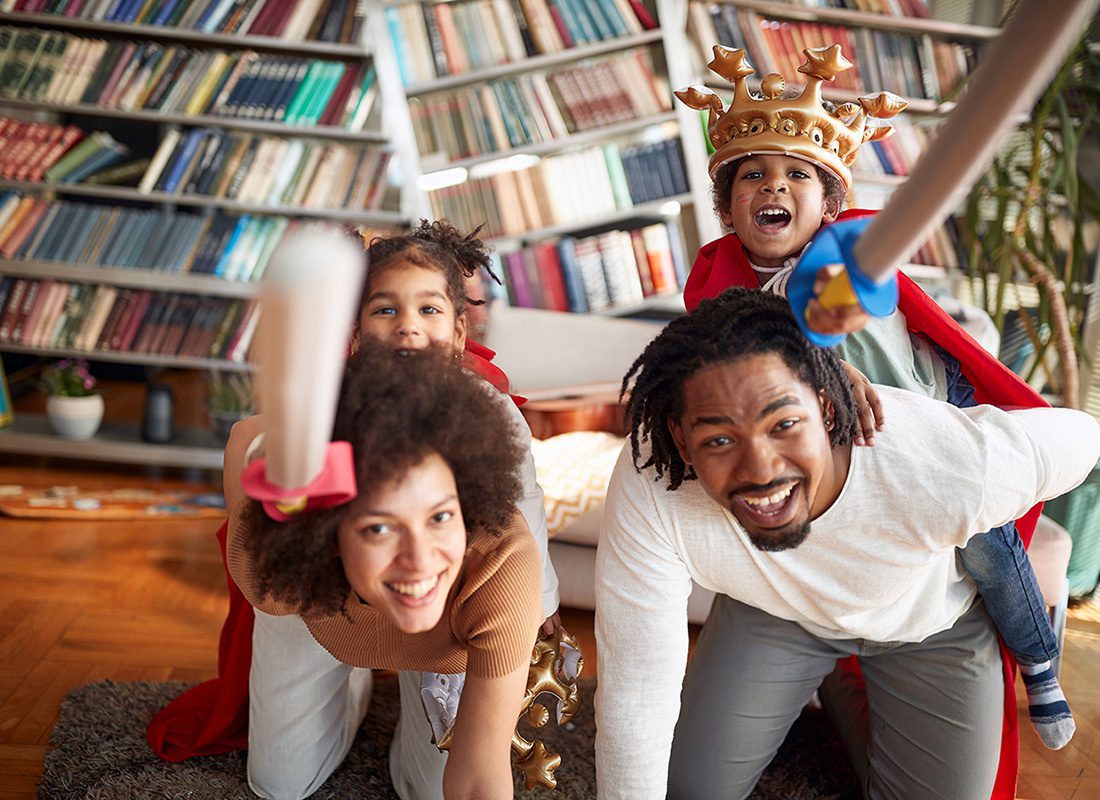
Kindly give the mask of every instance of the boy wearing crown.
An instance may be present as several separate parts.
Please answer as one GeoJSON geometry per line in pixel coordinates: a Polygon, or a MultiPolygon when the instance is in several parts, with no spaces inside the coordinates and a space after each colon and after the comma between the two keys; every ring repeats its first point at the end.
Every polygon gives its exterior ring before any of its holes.
{"type": "MultiPolygon", "coordinates": [[[[747,78],[754,73],[743,51],[716,46],[710,68],[735,86],[728,110],[713,92],[691,88],[676,95],[690,107],[709,110],[708,136],[714,151],[709,163],[715,208],[730,234],[701,247],[684,290],[687,309],[731,286],[745,286],[783,295],[793,266],[819,229],[837,220],[865,216],[874,212],[841,209],[861,145],[893,133],[887,124],[872,126],[869,118],[889,119],[905,108],[905,101],[885,92],[834,108],[821,100],[821,84],[851,66],[836,46],[805,51],[805,89],[792,97],[779,74],[762,78],[759,97],[749,92],[747,78]]],[[[911,280],[899,272],[899,311],[886,318],[871,317],[858,306],[829,310],[812,300],[806,312],[809,326],[822,333],[849,333],[838,352],[852,381],[861,412],[856,444],[873,444],[875,431],[885,423],[873,384],[890,385],[964,407],[981,403],[1028,408],[1045,404],[1035,392],[977,344],[911,280]]],[[[1023,671],[1031,719],[1044,744],[1055,750],[1067,744],[1074,731],[1074,722],[1051,665],[1059,650],[1020,534],[1030,539],[1039,507],[1017,522],[978,535],[959,553],[1005,643],[1023,671]]],[[[1005,713],[1013,719],[1016,711],[1009,670],[1005,713]]],[[[817,293],[829,278],[823,271],[814,287],[817,293]]]]}

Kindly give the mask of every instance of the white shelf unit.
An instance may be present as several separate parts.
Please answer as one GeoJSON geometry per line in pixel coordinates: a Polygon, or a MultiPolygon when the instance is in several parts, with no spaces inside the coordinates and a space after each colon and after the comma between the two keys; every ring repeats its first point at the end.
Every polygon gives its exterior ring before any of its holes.
{"type": "MultiPolygon", "coordinates": [[[[682,209],[681,228],[685,252],[681,255],[690,265],[696,244],[721,234],[712,211],[706,180],[706,160],[693,152],[697,137],[701,147],[702,137],[684,136],[683,131],[697,131],[698,121],[673,98],[671,112],[586,130],[562,138],[454,160],[426,157],[417,152],[411,114],[400,114],[390,135],[401,151],[407,202],[402,211],[410,217],[432,218],[427,191],[419,189],[421,176],[486,165],[521,155],[545,156],[619,138],[654,126],[676,124],[684,158],[690,192],[576,222],[490,238],[489,243],[496,246],[538,242],[588,230],[607,229],[627,220],[669,221],[667,210],[674,204],[682,209]],[[684,231],[683,221],[692,223],[684,231]]],[[[410,98],[572,63],[632,49],[649,48],[663,60],[668,72],[660,76],[673,89],[689,81],[690,69],[680,66],[680,56],[687,44],[683,25],[677,23],[678,6],[686,12],[686,2],[657,0],[648,9],[654,13],[659,27],[636,34],[617,37],[511,62],[431,80],[402,85],[390,33],[385,24],[373,25],[371,47],[378,55],[378,75],[387,108],[407,109],[410,98]]],[[[670,295],[648,297],[644,303],[591,312],[612,315],[668,306],[670,295]]],[[[382,7],[400,5],[425,0],[401,0],[382,3],[382,7]]]]}
{"type": "MultiPolygon", "coordinates": [[[[172,444],[152,444],[141,440],[139,426],[106,423],[92,441],[76,443],[54,437],[41,415],[18,413],[13,424],[0,430],[0,452],[91,460],[220,470],[223,450],[210,431],[181,430],[172,444]]],[[[24,26],[46,31],[64,31],[85,35],[181,44],[189,46],[325,59],[378,61],[364,36],[360,44],[338,44],[314,41],[291,41],[265,36],[209,34],[183,28],[99,22],[57,15],[2,12],[0,25],[24,26]]],[[[393,229],[406,226],[409,218],[399,211],[362,211],[262,205],[211,197],[160,192],[141,193],[129,187],[38,183],[0,180],[0,189],[168,208],[188,207],[253,215],[272,215],[359,223],[393,229]]],[[[360,144],[387,145],[386,119],[394,115],[381,113],[383,130],[354,131],[329,125],[303,126],[270,121],[206,115],[167,114],[148,110],[127,111],[84,103],[66,105],[0,97],[0,114],[9,109],[41,115],[80,115],[84,117],[132,121],[159,125],[161,139],[169,126],[200,127],[360,144]]],[[[258,284],[224,279],[210,275],[37,260],[0,260],[0,277],[44,279],[232,299],[252,299],[258,295],[258,284]]],[[[251,372],[254,365],[230,360],[142,353],[28,346],[9,342],[0,343],[0,352],[52,358],[81,357],[100,362],[137,365],[149,368],[251,372]]]]}
{"type": "Polygon", "coordinates": [[[176,440],[170,444],[156,444],[142,440],[139,425],[105,422],[91,440],[76,442],[61,438],[52,432],[44,415],[18,413],[10,425],[0,429],[0,452],[11,454],[81,460],[220,471],[223,463],[223,448],[210,431],[195,429],[176,430],[176,440]]]}

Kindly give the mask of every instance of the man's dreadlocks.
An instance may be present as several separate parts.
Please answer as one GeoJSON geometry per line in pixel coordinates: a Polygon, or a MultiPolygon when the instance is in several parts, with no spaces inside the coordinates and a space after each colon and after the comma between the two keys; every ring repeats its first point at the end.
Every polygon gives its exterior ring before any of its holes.
{"type": "Polygon", "coordinates": [[[852,386],[835,352],[812,345],[799,329],[784,299],[755,289],[733,287],[714,299],[703,300],[691,314],[671,321],[634,362],[623,380],[620,398],[626,395],[634,379],[626,410],[635,467],[640,470],[653,466],[658,477],[668,474],[669,490],[676,490],[684,480],[695,480],[694,470],[682,460],[668,427],[668,420],[681,416],[685,381],[705,367],[759,354],[774,354],[807,385],[824,394],[835,406],[834,424],[830,432],[830,442],[834,447],[849,443],[857,431],[857,413],[852,386]],[[652,447],[648,460],[639,466],[641,443],[648,438],[652,447]]]}

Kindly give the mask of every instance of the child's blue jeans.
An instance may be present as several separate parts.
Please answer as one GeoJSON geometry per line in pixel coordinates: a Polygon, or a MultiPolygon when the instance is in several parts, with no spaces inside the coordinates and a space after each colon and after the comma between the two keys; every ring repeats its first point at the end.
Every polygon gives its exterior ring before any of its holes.
{"type": "MultiPolygon", "coordinates": [[[[985,602],[986,608],[1006,645],[1020,663],[1027,665],[1039,664],[1056,658],[1059,654],[1057,642],[1036,577],[1014,523],[1009,523],[971,538],[966,548],[958,550],[964,565],[985,602]]],[[[974,390],[955,358],[940,349],[946,368],[949,403],[960,408],[975,407],[974,390]]]]}

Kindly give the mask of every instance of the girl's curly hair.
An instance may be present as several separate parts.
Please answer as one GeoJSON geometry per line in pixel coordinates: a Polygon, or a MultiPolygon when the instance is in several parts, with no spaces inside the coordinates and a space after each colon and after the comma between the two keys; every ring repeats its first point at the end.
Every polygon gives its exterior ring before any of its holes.
{"type": "Polygon", "coordinates": [[[626,407],[634,465],[639,470],[654,466],[657,477],[667,476],[668,490],[676,490],[683,481],[696,479],[695,471],[681,457],[666,423],[683,414],[683,385],[703,368],[758,354],[775,354],[805,384],[829,398],[834,404],[834,424],[828,435],[833,447],[849,444],[856,432],[858,420],[852,386],[835,351],[813,345],[797,326],[785,299],[753,289],[734,286],[716,298],[704,300],[689,314],[671,321],[633,363],[623,380],[620,399],[627,394],[633,378],[633,388],[626,407]],[[649,458],[641,465],[641,443],[648,439],[651,446],[649,458]]]}
{"type": "MultiPolygon", "coordinates": [[[[504,403],[510,402],[452,359],[432,349],[402,354],[370,339],[347,361],[333,432],[333,441],[349,441],[353,447],[357,484],[360,496],[397,479],[431,453],[438,453],[453,471],[466,530],[481,529],[500,532],[514,512],[514,503],[523,490],[519,470],[525,453],[504,403]]],[[[259,503],[249,502],[242,516],[243,544],[255,564],[257,591],[296,608],[301,614],[340,612],[350,589],[337,548],[337,530],[350,505],[307,513],[284,523],[268,518],[259,503]]]]}
{"type": "Polygon", "coordinates": [[[407,234],[385,237],[374,237],[369,243],[367,250],[369,267],[360,302],[360,308],[369,296],[372,278],[394,264],[398,256],[418,266],[441,273],[446,279],[449,298],[454,306],[456,315],[461,315],[467,305],[482,305],[484,301],[467,297],[464,280],[484,269],[497,284],[502,281],[491,269],[490,249],[477,236],[483,226],[479,226],[467,234],[463,234],[447,220],[428,221],[422,218],[417,228],[407,234]]]}

